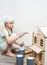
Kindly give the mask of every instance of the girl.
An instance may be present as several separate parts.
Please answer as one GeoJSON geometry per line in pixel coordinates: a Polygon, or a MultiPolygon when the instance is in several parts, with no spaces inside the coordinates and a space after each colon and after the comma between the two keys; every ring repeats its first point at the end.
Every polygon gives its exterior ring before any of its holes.
{"type": "Polygon", "coordinates": [[[0,34],[0,53],[1,53],[7,50],[6,56],[7,55],[12,57],[16,55],[11,52],[12,48],[12,47],[14,43],[20,46],[23,46],[25,44],[23,42],[19,44],[19,42],[17,42],[17,40],[26,34],[29,34],[27,32],[23,32],[17,35],[13,32],[14,22],[14,20],[12,16],[5,16],[3,20],[4,20],[3,23],[4,21],[4,26],[5,26],[1,33],[0,34]]]}

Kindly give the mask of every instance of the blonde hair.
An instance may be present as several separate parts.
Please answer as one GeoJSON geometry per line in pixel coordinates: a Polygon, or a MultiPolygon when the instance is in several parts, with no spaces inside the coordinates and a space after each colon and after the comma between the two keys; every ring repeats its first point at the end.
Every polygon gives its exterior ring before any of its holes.
{"type": "MultiPolygon", "coordinates": [[[[7,25],[6,24],[15,19],[11,16],[4,16],[3,18],[4,26],[7,30],[7,25]]],[[[12,28],[11,31],[13,31],[12,28]]]]}
{"type": "Polygon", "coordinates": [[[10,22],[11,21],[15,19],[11,16],[4,16],[3,18],[3,22],[6,23],[10,22]]]}

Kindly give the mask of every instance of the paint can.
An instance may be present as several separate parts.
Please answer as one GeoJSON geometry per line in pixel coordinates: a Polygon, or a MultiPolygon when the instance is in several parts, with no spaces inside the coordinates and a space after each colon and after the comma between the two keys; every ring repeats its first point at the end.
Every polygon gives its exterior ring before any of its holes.
{"type": "Polygon", "coordinates": [[[34,57],[28,57],[27,60],[27,65],[34,65],[34,57]]]}
{"type": "Polygon", "coordinates": [[[23,65],[23,59],[24,61],[23,56],[24,55],[19,54],[17,55],[16,56],[16,65],[23,65]]]}

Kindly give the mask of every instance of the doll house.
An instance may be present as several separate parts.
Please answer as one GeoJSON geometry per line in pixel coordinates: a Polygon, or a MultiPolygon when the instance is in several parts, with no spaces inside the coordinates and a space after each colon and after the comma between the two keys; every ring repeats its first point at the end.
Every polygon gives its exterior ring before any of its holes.
{"type": "Polygon", "coordinates": [[[35,65],[47,65],[47,27],[39,27],[36,34],[34,33],[36,32],[33,32],[32,37],[32,47],[31,45],[32,53],[33,58],[34,56],[35,61],[35,65]]]}

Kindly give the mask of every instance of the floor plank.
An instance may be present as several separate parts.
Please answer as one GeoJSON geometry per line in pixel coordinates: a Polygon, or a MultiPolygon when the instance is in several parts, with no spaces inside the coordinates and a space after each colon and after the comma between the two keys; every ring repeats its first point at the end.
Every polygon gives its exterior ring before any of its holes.
{"type": "Polygon", "coordinates": [[[14,57],[14,58],[2,55],[0,55],[0,65],[14,65],[16,61],[16,57],[14,57]]]}

